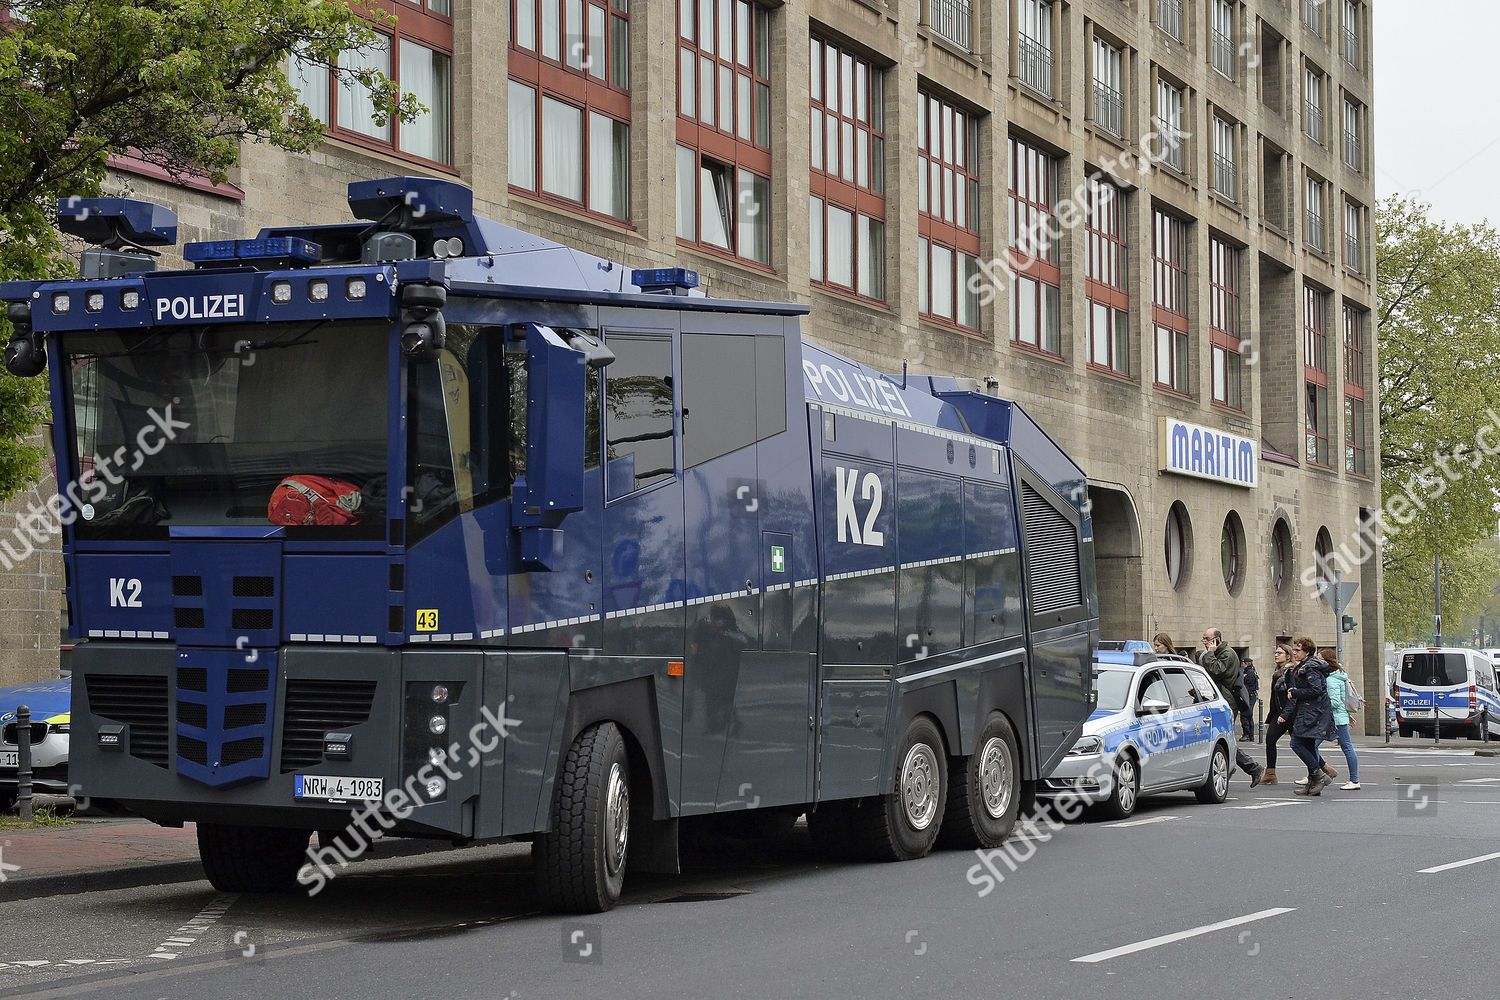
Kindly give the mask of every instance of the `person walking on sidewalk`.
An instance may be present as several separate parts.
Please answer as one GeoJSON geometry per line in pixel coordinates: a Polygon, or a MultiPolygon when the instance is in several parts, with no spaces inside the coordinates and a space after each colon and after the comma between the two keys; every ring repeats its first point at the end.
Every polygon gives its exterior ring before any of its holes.
{"type": "Polygon", "coordinates": [[[1351,733],[1351,713],[1356,712],[1360,703],[1352,684],[1352,679],[1337,658],[1336,649],[1325,647],[1319,650],[1319,655],[1333,667],[1327,678],[1327,690],[1332,711],[1336,737],[1347,761],[1349,781],[1341,786],[1342,790],[1359,790],[1361,786],[1358,778],[1359,768],[1358,756],[1353,745],[1351,733]]]}
{"type": "Polygon", "coordinates": [[[1266,716],[1268,720],[1265,736],[1265,747],[1266,763],[1262,783],[1267,785],[1278,783],[1276,768],[1277,745],[1287,731],[1280,716],[1284,713],[1288,686],[1291,681],[1293,658],[1291,646],[1279,643],[1274,652],[1274,667],[1266,716]]]}
{"type": "MultiPolygon", "coordinates": [[[[1202,637],[1204,649],[1199,658],[1199,662],[1209,674],[1222,695],[1229,704],[1234,715],[1242,717],[1249,712],[1244,686],[1243,671],[1237,652],[1223,640],[1222,632],[1217,628],[1206,628],[1202,637]]],[[[1236,765],[1250,776],[1252,788],[1260,784],[1265,769],[1246,753],[1244,749],[1236,745],[1236,765]]]]}
{"type": "Polygon", "coordinates": [[[1309,636],[1299,636],[1293,643],[1294,669],[1281,719],[1291,732],[1291,747],[1308,769],[1304,787],[1297,790],[1298,795],[1317,796],[1336,774],[1321,757],[1318,744],[1329,736],[1333,722],[1332,710],[1327,691],[1327,676],[1332,668],[1316,654],[1316,644],[1309,636]]]}
{"type": "Polygon", "coordinates": [[[1248,709],[1244,714],[1242,722],[1242,739],[1248,742],[1254,741],[1254,710],[1258,700],[1260,682],[1254,664],[1253,659],[1247,656],[1243,660],[1243,681],[1245,689],[1248,709]]]}

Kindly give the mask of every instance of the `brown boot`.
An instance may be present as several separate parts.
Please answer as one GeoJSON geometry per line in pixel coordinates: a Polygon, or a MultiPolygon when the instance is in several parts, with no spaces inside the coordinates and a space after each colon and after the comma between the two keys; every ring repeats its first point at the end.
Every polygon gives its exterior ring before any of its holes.
{"type": "Polygon", "coordinates": [[[1278,782],[1275,768],[1266,768],[1261,777],[1260,784],[1268,785],[1277,784],[1278,782]]]}
{"type": "Polygon", "coordinates": [[[1322,766],[1321,769],[1323,773],[1330,781],[1338,777],[1338,772],[1330,765],[1325,762],[1322,766]]]}

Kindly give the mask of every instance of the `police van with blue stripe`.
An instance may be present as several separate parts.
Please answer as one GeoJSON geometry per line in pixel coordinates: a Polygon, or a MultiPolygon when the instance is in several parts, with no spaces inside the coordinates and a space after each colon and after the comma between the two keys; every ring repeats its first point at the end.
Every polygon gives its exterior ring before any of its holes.
{"type": "Polygon", "coordinates": [[[1500,737],[1500,700],[1494,661],[1482,651],[1458,648],[1426,648],[1401,651],[1396,684],[1396,712],[1399,735],[1431,734],[1436,730],[1442,735],[1479,739],[1500,737]]]}

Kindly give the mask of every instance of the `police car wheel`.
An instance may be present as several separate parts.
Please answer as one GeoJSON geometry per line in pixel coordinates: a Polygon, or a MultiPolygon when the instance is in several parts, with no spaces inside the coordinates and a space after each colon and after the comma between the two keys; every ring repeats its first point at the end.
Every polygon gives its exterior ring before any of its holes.
{"type": "Polygon", "coordinates": [[[1116,759],[1113,786],[1110,797],[1099,807],[1106,817],[1114,819],[1125,819],[1132,815],[1138,802],[1140,781],[1139,766],[1134,756],[1128,753],[1123,753],[1116,759]]]}
{"type": "Polygon", "coordinates": [[[615,906],[622,892],[628,857],[631,812],[629,770],[623,737],[615,723],[606,722],[588,728],[572,743],[559,770],[550,832],[536,836],[532,855],[538,895],[545,909],[561,912],[602,912],[615,906]]]}
{"type": "Polygon", "coordinates": [[[912,860],[927,855],[935,844],[944,816],[948,785],[943,742],[935,724],[928,717],[918,717],[909,724],[896,759],[896,770],[892,793],[858,802],[850,812],[854,853],[871,860],[892,861],[912,860]]]}
{"type": "Polygon", "coordinates": [[[310,837],[310,831],[198,823],[197,834],[200,857],[206,874],[213,887],[222,892],[269,893],[289,890],[296,884],[298,872],[308,861],[306,851],[310,837]]]}
{"type": "Polygon", "coordinates": [[[938,841],[940,847],[961,849],[994,848],[1004,842],[1014,827],[1022,801],[1019,756],[1014,729],[1003,714],[996,712],[991,714],[976,744],[976,753],[965,757],[952,759],[949,770],[949,797],[938,841]]]}
{"type": "Polygon", "coordinates": [[[1210,762],[1209,773],[1204,784],[1195,790],[1196,799],[1201,803],[1210,804],[1222,803],[1227,800],[1230,772],[1230,765],[1227,748],[1221,743],[1216,745],[1210,762]]]}

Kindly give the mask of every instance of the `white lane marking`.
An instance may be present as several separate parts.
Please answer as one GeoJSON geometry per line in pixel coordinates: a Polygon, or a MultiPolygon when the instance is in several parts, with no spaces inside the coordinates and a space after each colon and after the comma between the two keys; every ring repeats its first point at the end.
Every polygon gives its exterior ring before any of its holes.
{"type": "Polygon", "coordinates": [[[1498,852],[1420,870],[1418,874],[1434,874],[1493,860],[1500,859],[1500,852],[1498,852]]]}
{"type": "Polygon", "coordinates": [[[219,920],[220,920],[237,899],[237,894],[223,894],[217,896],[197,914],[174,932],[172,936],[156,946],[155,950],[146,957],[154,959],[175,959],[189,948],[219,920]]]}
{"type": "Polygon", "coordinates": [[[1240,806],[1233,806],[1227,808],[1242,810],[1261,810],[1289,806],[1297,806],[1304,805],[1305,803],[1292,800],[1286,800],[1284,801],[1274,801],[1252,805],[1240,806]]]}
{"type": "Polygon", "coordinates": [[[1485,777],[1487,778],[1463,779],[1457,783],[1464,784],[1486,784],[1500,782],[1500,777],[1485,777]]]}
{"type": "Polygon", "coordinates": [[[1221,930],[1293,912],[1296,908],[1276,907],[1198,927],[1157,937],[1072,959],[1071,962],[1092,964],[1143,951],[1221,930]]]}
{"type": "Polygon", "coordinates": [[[1179,819],[1183,817],[1175,815],[1162,815],[1143,819],[1105,824],[1106,827],[1115,828],[1137,827],[1155,824],[1179,819]]]}

